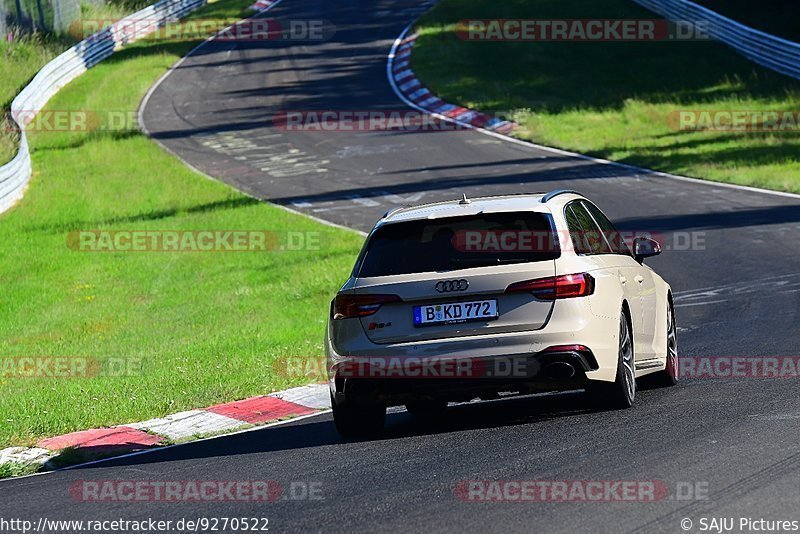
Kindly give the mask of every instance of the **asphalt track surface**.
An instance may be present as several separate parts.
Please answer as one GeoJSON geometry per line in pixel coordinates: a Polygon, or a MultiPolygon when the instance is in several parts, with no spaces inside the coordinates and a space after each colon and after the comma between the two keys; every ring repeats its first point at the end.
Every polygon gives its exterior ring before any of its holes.
{"type": "MultiPolygon", "coordinates": [[[[43,476],[0,482],[0,517],[83,519],[268,516],[271,531],[388,530],[423,532],[470,530],[564,532],[682,532],[680,521],[710,516],[800,520],[800,389],[795,379],[685,380],[677,389],[640,391],[634,408],[620,412],[595,411],[576,393],[455,406],[444,422],[420,423],[404,412],[390,414],[383,439],[344,442],[335,432],[329,415],[43,476]],[[286,487],[294,480],[321,483],[324,500],[282,500],[272,503],[76,503],[67,492],[75,480],[249,480],[274,479],[286,487]],[[475,503],[459,501],[453,490],[459,480],[664,480],[672,497],[655,503],[475,503]],[[709,499],[684,501],[674,497],[679,483],[707,485],[709,499]]],[[[272,127],[274,114],[289,110],[404,110],[386,79],[386,56],[396,36],[426,8],[419,1],[286,0],[264,16],[287,20],[324,20],[336,33],[326,41],[212,42],[196,51],[156,88],[143,111],[144,123],[153,137],[195,167],[250,194],[332,222],[365,230],[390,206],[470,196],[576,188],[593,199],[624,229],[660,232],[672,249],[649,262],[674,286],[682,356],[738,356],[797,355],[800,337],[800,199],[676,180],[511,143],[474,132],[295,132],[272,127]],[[704,242],[690,250],[674,250],[676,232],[703,236],[704,242]]]]}

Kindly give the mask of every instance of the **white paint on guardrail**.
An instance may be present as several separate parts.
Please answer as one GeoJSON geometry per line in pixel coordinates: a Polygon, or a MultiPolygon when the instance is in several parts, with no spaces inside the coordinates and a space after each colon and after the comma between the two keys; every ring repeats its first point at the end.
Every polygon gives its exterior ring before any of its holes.
{"type": "Polygon", "coordinates": [[[60,89],[92,67],[124,46],[156,30],[158,26],[177,19],[206,4],[206,0],[162,0],[121,20],[78,43],[45,65],[11,103],[11,116],[20,128],[20,142],[17,154],[10,162],[0,168],[0,213],[6,211],[20,199],[31,176],[31,160],[24,128],[33,118],[33,112],[39,112],[60,89]],[[142,21],[148,22],[146,31],[142,31],[142,21]]]}
{"type": "Polygon", "coordinates": [[[751,28],[688,0],[633,0],[638,4],[670,20],[693,24],[710,37],[728,45],[748,59],[767,68],[796,79],[800,79],[800,44],[751,28]]]}

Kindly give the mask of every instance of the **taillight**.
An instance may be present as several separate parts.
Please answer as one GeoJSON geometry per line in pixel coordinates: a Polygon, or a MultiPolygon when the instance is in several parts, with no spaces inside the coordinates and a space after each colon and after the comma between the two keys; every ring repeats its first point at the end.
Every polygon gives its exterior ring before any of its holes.
{"type": "Polygon", "coordinates": [[[593,277],[587,273],[574,274],[543,278],[519,282],[510,285],[506,290],[507,293],[520,292],[530,292],[537,298],[544,300],[554,300],[558,299],[579,297],[591,295],[594,290],[595,282],[593,277]]]}
{"type": "Polygon", "coordinates": [[[557,353],[580,352],[591,352],[586,346],[582,345],[558,345],[554,346],[551,346],[540,352],[547,353],[557,353]]]}
{"type": "Polygon", "coordinates": [[[357,317],[363,317],[375,314],[383,304],[393,302],[401,302],[400,296],[394,295],[367,295],[339,294],[334,298],[332,309],[332,318],[335,320],[357,317]]]}

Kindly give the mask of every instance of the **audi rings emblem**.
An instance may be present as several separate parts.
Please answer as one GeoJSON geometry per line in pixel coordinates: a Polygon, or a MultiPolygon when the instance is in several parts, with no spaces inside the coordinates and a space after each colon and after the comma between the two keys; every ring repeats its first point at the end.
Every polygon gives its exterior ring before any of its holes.
{"type": "Polygon", "coordinates": [[[435,286],[436,291],[440,293],[454,292],[467,290],[469,286],[469,282],[465,279],[461,279],[459,280],[455,280],[439,281],[435,286]]]}

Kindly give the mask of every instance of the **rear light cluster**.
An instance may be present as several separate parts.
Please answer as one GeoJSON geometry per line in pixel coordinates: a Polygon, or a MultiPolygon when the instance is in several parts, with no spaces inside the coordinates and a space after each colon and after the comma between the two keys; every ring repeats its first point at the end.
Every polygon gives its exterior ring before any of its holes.
{"type": "Polygon", "coordinates": [[[350,318],[369,316],[376,313],[381,306],[386,303],[401,302],[400,296],[394,295],[366,295],[340,294],[335,297],[332,307],[332,319],[336,320],[350,318]]]}
{"type": "Polygon", "coordinates": [[[547,353],[558,353],[581,352],[592,352],[587,347],[583,345],[561,345],[551,346],[540,352],[547,353]]]}
{"type": "Polygon", "coordinates": [[[595,280],[589,273],[573,274],[542,278],[519,282],[512,284],[506,289],[506,293],[526,292],[530,292],[537,298],[543,300],[552,300],[587,296],[593,294],[595,285],[595,280]]]}

